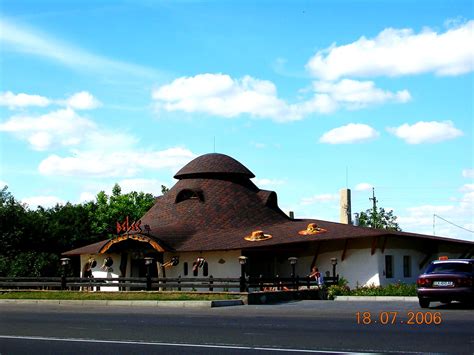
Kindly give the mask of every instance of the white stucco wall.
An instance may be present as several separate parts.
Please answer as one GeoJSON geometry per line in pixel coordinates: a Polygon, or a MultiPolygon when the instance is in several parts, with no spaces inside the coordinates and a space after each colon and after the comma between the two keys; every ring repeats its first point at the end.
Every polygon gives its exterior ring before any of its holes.
{"type": "MultiPolygon", "coordinates": [[[[113,279],[119,278],[120,274],[120,254],[96,254],[92,255],[80,255],[80,261],[81,267],[80,276],[83,277],[83,269],[89,258],[92,257],[96,260],[97,264],[92,270],[92,274],[94,278],[109,278],[111,279],[110,283],[114,283],[113,279]],[[113,261],[113,265],[107,270],[101,269],[105,258],[111,257],[113,261]]],[[[101,286],[99,291],[119,291],[119,287],[105,286],[101,286]]],[[[127,266],[127,272],[129,273],[130,264],[128,261],[127,266]]],[[[96,288],[93,289],[96,290],[96,288]]]]}
{"type": "Polygon", "coordinates": [[[174,256],[179,256],[179,264],[176,266],[166,268],[166,277],[172,277],[201,278],[203,277],[203,268],[198,269],[198,276],[193,276],[193,264],[198,257],[204,257],[208,264],[208,273],[214,277],[240,277],[240,266],[238,258],[241,254],[241,250],[233,250],[231,251],[196,252],[166,253],[164,255],[164,262],[168,261],[174,256]],[[188,275],[184,275],[184,263],[188,262],[188,275]],[[219,260],[225,261],[219,264],[219,260]]]}
{"type": "Polygon", "coordinates": [[[438,252],[432,254],[420,270],[419,264],[426,258],[426,251],[422,249],[425,247],[420,241],[415,241],[408,239],[403,239],[392,237],[388,243],[389,247],[385,248],[383,255],[379,249],[377,249],[378,260],[381,285],[385,285],[398,282],[405,283],[415,283],[418,277],[427,267],[431,261],[436,260],[441,256],[447,256],[450,258],[458,258],[460,254],[460,248],[440,245],[438,252]],[[393,261],[393,278],[386,278],[385,261],[385,255],[392,255],[393,261]],[[404,256],[410,256],[411,277],[405,277],[404,274],[403,260],[404,256]]]}
{"type": "MultiPolygon", "coordinates": [[[[181,276],[183,278],[203,278],[203,268],[198,268],[198,275],[194,277],[193,270],[193,264],[198,257],[203,257],[208,264],[208,277],[212,275],[215,278],[236,278],[240,277],[241,271],[241,267],[238,259],[241,254],[241,250],[234,250],[230,251],[197,252],[165,253],[164,256],[164,262],[168,261],[174,256],[179,256],[179,264],[173,267],[166,268],[166,277],[170,277],[172,278],[181,276]],[[186,261],[188,265],[188,274],[184,275],[184,264],[186,261]]],[[[239,291],[239,289],[229,287],[227,291],[239,291]]],[[[224,290],[220,288],[215,291],[221,291],[224,290]]],[[[208,287],[201,289],[204,290],[208,290],[208,287]]],[[[190,289],[182,288],[183,291],[190,289]]],[[[199,288],[194,288],[197,290],[202,290],[199,288]]]]}

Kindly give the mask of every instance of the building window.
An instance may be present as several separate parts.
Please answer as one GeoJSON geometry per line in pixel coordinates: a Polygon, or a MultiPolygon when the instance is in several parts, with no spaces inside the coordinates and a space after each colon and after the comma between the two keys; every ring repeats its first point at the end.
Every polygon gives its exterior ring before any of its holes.
{"type": "Polygon", "coordinates": [[[385,255],[385,274],[386,278],[393,278],[393,256],[391,255],[385,255]]]}
{"type": "Polygon", "coordinates": [[[403,267],[404,277],[407,278],[412,276],[411,273],[411,257],[407,255],[406,254],[403,258],[403,267]]]}
{"type": "Polygon", "coordinates": [[[198,190],[185,189],[181,191],[180,191],[176,197],[175,203],[179,203],[186,200],[196,200],[202,202],[204,202],[204,195],[202,191],[198,190]]]}
{"type": "Polygon", "coordinates": [[[208,263],[206,262],[204,262],[203,269],[203,276],[208,276],[208,263]]]}
{"type": "Polygon", "coordinates": [[[187,276],[188,274],[188,262],[184,262],[183,265],[184,270],[183,271],[184,275],[187,276]]]}

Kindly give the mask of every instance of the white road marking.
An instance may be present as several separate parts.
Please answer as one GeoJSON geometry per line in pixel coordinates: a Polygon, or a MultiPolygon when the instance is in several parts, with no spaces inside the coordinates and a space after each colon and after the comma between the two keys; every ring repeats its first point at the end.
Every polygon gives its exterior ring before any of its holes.
{"type": "MultiPolygon", "coordinates": [[[[92,339],[70,338],[43,337],[39,336],[24,336],[4,335],[0,335],[0,339],[9,339],[30,340],[47,341],[70,342],[96,343],[107,344],[141,345],[158,346],[186,347],[205,348],[222,349],[245,350],[270,351],[281,352],[290,352],[313,353],[340,354],[354,354],[354,352],[336,351],[304,349],[283,348],[261,347],[226,345],[198,344],[178,343],[156,342],[134,341],[108,340],[92,339]]],[[[365,353],[357,352],[359,354],[363,354],[365,353]]]]}

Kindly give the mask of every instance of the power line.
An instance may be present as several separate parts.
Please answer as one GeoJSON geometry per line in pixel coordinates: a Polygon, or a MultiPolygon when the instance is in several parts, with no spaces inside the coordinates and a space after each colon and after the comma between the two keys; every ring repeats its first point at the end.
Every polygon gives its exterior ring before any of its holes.
{"type": "Polygon", "coordinates": [[[447,220],[440,216],[435,214],[433,214],[433,235],[435,235],[435,217],[436,217],[456,227],[464,230],[471,233],[474,233],[474,231],[463,227],[456,224],[447,220]]]}

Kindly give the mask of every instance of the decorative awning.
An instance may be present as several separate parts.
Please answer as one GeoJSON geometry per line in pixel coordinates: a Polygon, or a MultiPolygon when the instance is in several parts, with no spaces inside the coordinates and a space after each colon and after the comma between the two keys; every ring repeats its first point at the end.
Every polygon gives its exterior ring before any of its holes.
{"type": "Polygon", "coordinates": [[[301,235],[313,235],[327,232],[327,230],[318,226],[316,223],[309,223],[306,230],[301,231],[297,232],[301,235]]]}
{"type": "Polygon", "coordinates": [[[265,234],[262,230],[252,231],[251,235],[249,235],[243,238],[247,241],[255,242],[256,241],[262,241],[273,238],[271,237],[273,236],[269,234],[265,234]]]}
{"type": "Polygon", "coordinates": [[[119,243],[123,241],[130,240],[147,243],[151,245],[153,249],[154,249],[159,252],[164,252],[165,250],[153,239],[148,236],[147,236],[140,234],[125,234],[117,237],[109,241],[100,249],[99,253],[102,254],[106,253],[113,245],[119,243]]]}

